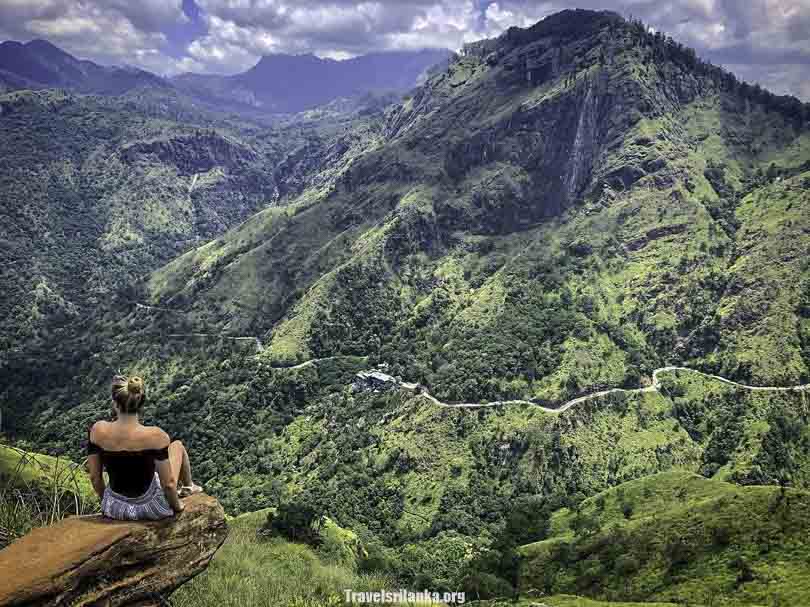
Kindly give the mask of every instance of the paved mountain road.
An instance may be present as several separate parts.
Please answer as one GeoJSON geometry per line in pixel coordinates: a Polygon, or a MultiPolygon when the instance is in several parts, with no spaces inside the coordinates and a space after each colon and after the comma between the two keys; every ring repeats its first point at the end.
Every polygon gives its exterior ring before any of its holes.
{"type": "MultiPolygon", "coordinates": [[[[496,401],[481,403],[447,403],[439,400],[428,392],[424,387],[419,395],[442,408],[477,409],[521,404],[536,407],[548,413],[562,413],[575,406],[592,399],[615,393],[624,393],[629,394],[658,392],[660,388],[659,374],[676,371],[693,373],[746,390],[755,391],[778,391],[785,392],[810,390],[810,384],[791,386],[753,386],[740,383],[720,376],[681,366],[666,366],[654,370],[652,376],[652,385],[633,389],[615,388],[599,391],[572,399],[556,408],[547,407],[530,400],[517,399],[496,401]]],[[[169,338],[192,337],[208,337],[241,341],[255,341],[259,353],[264,349],[260,338],[253,336],[228,336],[206,333],[187,333],[185,334],[169,334],[169,338]]],[[[293,370],[306,368],[322,362],[347,357],[340,355],[316,359],[312,359],[290,366],[275,366],[271,368],[293,370]]],[[[418,384],[405,382],[400,382],[400,387],[410,391],[416,391],[418,384]]],[[[172,312],[168,309],[136,303],[137,308],[172,312]]]]}
{"type": "MultiPolygon", "coordinates": [[[[624,393],[629,394],[658,392],[660,388],[660,374],[675,371],[680,371],[698,374],[742,389],[753,391],[802,391],[810,389],[810,384],[783,387],[779,386],[752,386],[733,381],[721,376],[710,374],[686,367],[678,366],[666,366],[654,370],[652,376],[652,385],[633,389],[616,388],[599,391],[569,400],[559,407],[555,408],[543,406],[534,401],[518,399],[508,400],[503,400],[481,403],[448,403],[441,401],[429,393],[424,387],[419,395],[436,405],[443,408],[473,409],[522,404],[539,408],[545,412],[558,414],[586,401],[613,393],[624,393]]],[[[340,358],[338,355],[323,359],[313,359],[291,367],[273,367],[278,368],[294,369],[303,368],[325,360],[340,358]]],[[[419,384],[404,382],[400,382],[400,387],[410,391],[416,391],[419,384]]]]}
{"type": "Polygon", "coordinates": [[[733,381],[723,377],[706,373],[686,367],[676,366],[667,366],[653,370],[653,381],[650,386],[632,389],[615,388],[596,392],[570,400],[557,408],[551,408],[540,405],[534,401],[522,400],[512,400],[496,401],[485,403],[461,403],[455,404],[442,402],[426,392],[422,395],[438,406],[446,408],[462,408],[469,409],[500,406],[515,404],[528,404],[549,413],[562,413],[575,406],[589,400],[614,393],[625,393],[630,394],[635,393],[656,392],[660,391],[660,384],[659,375],[666,372],[681,371],[698,374],[742,389],[754,391],[802,391],[810,389],[810,384],[785,387],[777,386],[752,386],[733,381]]]}

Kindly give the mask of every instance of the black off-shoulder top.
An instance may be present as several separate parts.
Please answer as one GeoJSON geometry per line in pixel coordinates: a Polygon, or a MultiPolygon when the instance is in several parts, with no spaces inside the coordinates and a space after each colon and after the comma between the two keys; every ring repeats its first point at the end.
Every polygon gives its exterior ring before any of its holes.
{"type": "Polygon", "coordinates": [[[144,495],[152,483],[155,473],[155,462],[168,460],[168,446],[160,449],[152,449],[136,451],[114,451],[106,450],[90,440],[90,432],[88,429],[87,451],[88,455],[99,454],[103,467],[108,473],[110,490],[127,497],[135,498],[144,495]]]}

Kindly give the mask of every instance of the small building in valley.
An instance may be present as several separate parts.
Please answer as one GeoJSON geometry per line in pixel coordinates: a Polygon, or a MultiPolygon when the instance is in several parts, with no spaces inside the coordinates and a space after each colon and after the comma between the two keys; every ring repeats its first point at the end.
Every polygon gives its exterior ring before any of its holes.
{"type": "Polygon", "coordinates": [[[370,371],[362,371],[356,374],[353,386],[355,390],[368,390],[383,391],[397,388],[400,382],[394,377],[377,370],[370,371]]]}

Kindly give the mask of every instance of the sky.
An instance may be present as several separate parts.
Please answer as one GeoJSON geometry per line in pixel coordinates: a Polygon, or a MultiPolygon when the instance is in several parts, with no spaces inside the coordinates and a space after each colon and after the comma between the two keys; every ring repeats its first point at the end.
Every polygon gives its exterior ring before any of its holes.
{"type": "Polygon", "coordinates": [[[736,73],[741,79],[758,83],[778,94],[792,94],[810,102],[810,0],[611,0],[578,2],[525,0],[382,0],[362,2],[315,0],[0,0],[0,40],[46,39],[77,56],[104,64],[135,65],[165,76],[187,71],[224,74],[240,72],[254,65],[262,55],[276,53],[308,53],[339,59],[374,51],[426,48],[460,49],[464,43],[497,35],[512,25],[526,27],[548,15],[566,8],[611,9],[627,17],[634,16],[698,51],[699,55],[736,73]]]}

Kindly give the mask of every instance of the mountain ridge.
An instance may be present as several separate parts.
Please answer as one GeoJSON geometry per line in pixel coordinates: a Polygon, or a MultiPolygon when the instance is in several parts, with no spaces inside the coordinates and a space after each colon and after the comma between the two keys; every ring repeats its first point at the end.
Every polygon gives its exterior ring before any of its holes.
{"type": "Polygon", "coordinates": [[[182,74],[172,78],[172,82],[183,89],[198,96],[225,100],[277,112],[292,112],[305,111],[343,97],[351,97],[371,93],[405,92],[415,86],[421,75],[435,65],[446,61],[451,55],[450,51],[424,49],[417,51],[393,51],[367,54],[344,60],[317,57],[311,53],[298,55],[280,54],[263,56],[254,66],[241,73],[229,76],[197,74],[182,74]],[[289,86],[290,79],[295,79],[296,86],[289,86]]]}
{"type": "Polygon", "coordinates": [[[132,66],[102,66],[88,60],[78,59],[45,39],[35,39],[25,43],[11,40],[0,43],[0,92],[22,89],[62,88],[80,93],[117,96],[143,88],[151,88],[167,91],[173,88],[197,101],[219,110],[225,101],[231,111],[240,112],[260,110],[266,113],[295,113],[309,110],[345,97],[353,98],[371,94],[380,95],[405,92],[418,84],[419,77],[433,66],[447,61],[452,53],[446,50],[428,49],[372,53],[345,60],[321,59],[311,54],[297,55],[283,54],[264,56],[253,66],[243,72],[228,76],[188,73],[166,78],[132,66]],[[289,78],[295,78],[298,85],[290,86],[289,78]]]}
{"type": "Polygon", "coordinates": [[[9,75],[0,77],[0,85],[5,84],[7,89],[26,88],[67,88],[86,93],[118,95],[139,87],[148,86],[162,88],[170,86],[165,80],[144,70],[130,67],[109,67],[101,66],[91,61],[78,59],[44,39],[35,39],[26,43],[7,41],[0,43],[0,73],[9,75]]]}

